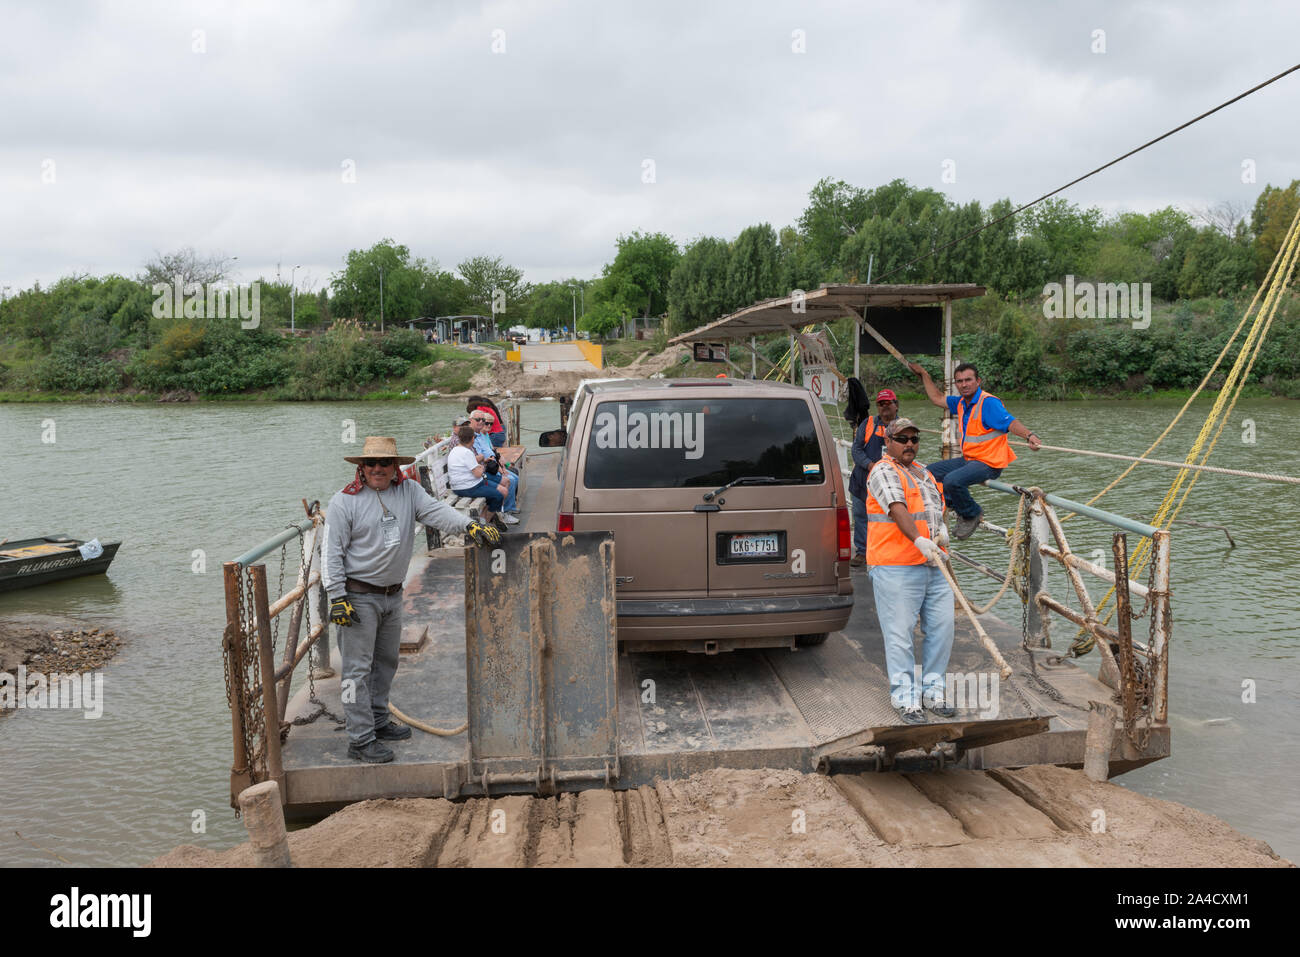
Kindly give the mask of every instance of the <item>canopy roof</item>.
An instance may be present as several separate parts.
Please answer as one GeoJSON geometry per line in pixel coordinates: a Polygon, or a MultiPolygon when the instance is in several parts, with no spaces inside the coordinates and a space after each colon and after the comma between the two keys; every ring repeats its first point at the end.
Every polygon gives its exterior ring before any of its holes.
{"type": "Polygon", "coordinates": [[[795,295],[763,301],[673,338],[669,343],[727,340],[794,330],[811,323],[826,322],[850,315],[850,310],[856,310],[860,316],[863,308],[931,305],[957,299],[983,296],[986,288],[975,284],[894,285],[872,284],[822,284],[819,288],[803,294],[803,311],[794,312],[795,295]]]}

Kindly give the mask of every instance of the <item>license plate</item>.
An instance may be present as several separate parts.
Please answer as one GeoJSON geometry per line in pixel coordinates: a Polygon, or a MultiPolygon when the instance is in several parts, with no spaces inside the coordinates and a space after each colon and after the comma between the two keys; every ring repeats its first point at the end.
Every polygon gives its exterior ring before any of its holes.
{"type": "Polygon", "coordinates": [[[721,564],[754,562],[780,562],[785,560],[785,531],[764,531],[748,533],[719,533],[717,554],[718,560],[721,564]]]}
{"type": "Polygon", "coordinates": [[[778,536],[774,533],[754,534],[733,535],[730,544],[730,553],[732,557],[772,557],[779,554],[780,548],[778,536]]]}

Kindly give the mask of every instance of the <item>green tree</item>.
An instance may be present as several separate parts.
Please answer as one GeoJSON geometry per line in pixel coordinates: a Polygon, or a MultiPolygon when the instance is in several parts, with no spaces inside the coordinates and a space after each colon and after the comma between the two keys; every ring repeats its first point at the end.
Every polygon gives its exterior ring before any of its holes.
{"type": "Polygon", "coordinates": [[[504,314],[510,318],[517,312],[523,313],[529,289],[521,270],[503,263],[502,258],[480,255],[466,260],[458,265],[457,269],[466,286],[468,294],[468,308],[475,310],[474,314],[493,315],[493,297],[499,291],[503,298],[504,314]]]}
{"type": "Polygon", "coordinates": [[[635,230],[632,234],[618,237],[618,250],[614,262],[605,267],[604,277],[610,299],[621,304],[625,311],[644,317],[661,315],[667,310],[669,280],[673,269],[681,258],[681,254],[675,242],[664,233],[644,234],[635,230]]]}
{"type": "Polygon", "coordinates": [[[731,246],[726,279],[726,293],[729,310],[734,311],[758,301],[779,296],[784,292],[781,282],[781,257],[776,233],[768,223],[744,228],[731,246]]]}
{"type": "Polygon", "coordinates": [[[671,272],[668,287],[668,329],[674,334],[684,332],[717,319],[731,311],[727,285],[730,257],[730,246],[726,241],[715,237],[701,237],[690,244],[671,272]]]}
{"type": "Polygon", "coordinates": [[[382,268],[382,318],[398,326],[421,315],[422,298],[428,272],[437,267],[419,259],[413,259],[407,246],[394,243],[392,239],[384,239],[366,250],[350,250],[346,256],[344,269],[331,277],[332,307],[335,315],[357,318],[378,326],[381,319],[380,289],[382,268]]]}
{"type": "Polygon", "coordinates": [[[1279,250],[1300,205],[1300,180],[1293,180],[1286,189],[1266,185],[1257,199],[1251,218],[1251,232],[1254,236],[1255,280],[1261,283],[1279,250]]]}
{"type": "Polygon", "coordinates": [[[598,335],[603,338],[610,332],[620,327],[625,320],[625,314],[615,302],[607,300],[593,304],[579,320],[579,328],[590,333],[598,335]]]}
{"type": "Polygon", "coordinates": [[[835,181],[827,177],[818,181],[809,192],[809,201],[798,221],[799,230],[806,240],[810,257],[824,270],[840,263],[841,248],[847,239],[853,236],[869,216],[868,193],[841,180],[835,181]]]}

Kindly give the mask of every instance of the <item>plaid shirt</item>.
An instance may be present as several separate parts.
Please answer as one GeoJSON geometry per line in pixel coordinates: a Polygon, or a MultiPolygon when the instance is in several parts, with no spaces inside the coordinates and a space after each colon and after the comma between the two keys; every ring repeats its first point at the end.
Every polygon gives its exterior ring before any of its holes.
{"type": "Polygon", "coordinates": [[[913,478],[921,492],[927,524],[932,531],[938,528],[944,509],[944,499],[933,477],[927,470],[916,465],[907,466],[890,456],[888,452],[884,452],[880,461],[873,466],[868,477],[868,491],[888,514],[890,505],[896,502],[906,505],[907,501],[902,479],[898,471],[886,463],[892,463],[913,478]]]}

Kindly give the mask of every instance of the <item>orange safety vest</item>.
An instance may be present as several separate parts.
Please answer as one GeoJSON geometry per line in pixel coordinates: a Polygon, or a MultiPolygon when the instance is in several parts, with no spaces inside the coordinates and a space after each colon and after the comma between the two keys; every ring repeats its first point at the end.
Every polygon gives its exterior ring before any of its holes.
{"type": "MultiPolygon", "coordinates": [[[[871,565],[921,565],[927,560],[876,499],[868,487],[866,498],[867,526],[867,562],[871,565]]],[[[911,474],[892,459],[881,458],[872,469],[887,465],[896,469],[902,480],[906,498],[905,507],[915,522],[919,532],[928,537],[930,533],[925,514],[925,503],[920,489],[911,474]]],[[[923,470],[926,479],[936,485],[942,500],[943,486],[929,472],[923,470]]]]}
{"type": "Polygon", "coordinates": [[[1017,458],[1011,448],[1005,431],[987,428],[982,421],[981,411],[984,400],[990,397],[988,393],[981,390],[980,398],[972,409],[965,429],[962,429],[962,407],[960,398],[958,403],[957,422],[960,435],[960,447],[964,458],[981,462],[993,468],[1003,469],[1017,458]]]}

